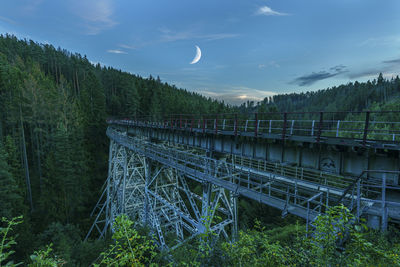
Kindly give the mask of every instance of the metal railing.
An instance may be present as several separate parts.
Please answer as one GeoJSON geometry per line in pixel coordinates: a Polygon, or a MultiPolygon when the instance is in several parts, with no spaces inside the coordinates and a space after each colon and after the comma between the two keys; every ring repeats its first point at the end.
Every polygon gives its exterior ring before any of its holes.
{"type": "Polygon", "coordinates": [[[291,136],[304,136],[313,137],[318,143],[325,138],[342,138],[357,139],[365,145],[368,141],[400,142],[400,111],[366,111],[364,112],[294,112],[272,113],[232,114],[181,114],[161,115],[143,116],[136,118],[112,118],[108,119],[108,123],[116,123],[126,125],[132,125],[180,130],[219,134],[227,134],[253,136],[257,137],[262,136],[273,136],[285,139],[291,136]]]}

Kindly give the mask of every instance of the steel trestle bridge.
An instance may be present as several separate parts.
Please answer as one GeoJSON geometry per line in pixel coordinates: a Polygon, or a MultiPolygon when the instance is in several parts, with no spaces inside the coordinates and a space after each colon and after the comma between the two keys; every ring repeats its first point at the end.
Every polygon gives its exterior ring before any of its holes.
{"type": "Polygon", "coordinates": [[[358,217],[368,215],[369,222],[373,227],[385,230],[389,221],[400,223],[400,190],[398,179],[400,172],[400,123],[376,120],[387,114],[357,113],[357,119],[352,123],[342,114],[322,113],[278,113],[242,115],[232,114],[155,116],[131,119],[109,119],[107,133],[110,140],[109,171],[102,195],[92,213],[94,222],[86,238],[97,233],[99,237],[104,237],[118,215],[124,213],[137,223],[149,225],[156,237],[158,244],[165,249],[171,249],[209,230],[229,240],[237,237],[239,215],[237,205],[239,197],[249,198],[282,211],[282,216],[292,214],[305,219],[307,227],[311,226],[316,217],[325,212],[328,207],[342,203],[358,217]],[[385,168],[378,169],[364,168],[379,165],[385,168]]]}

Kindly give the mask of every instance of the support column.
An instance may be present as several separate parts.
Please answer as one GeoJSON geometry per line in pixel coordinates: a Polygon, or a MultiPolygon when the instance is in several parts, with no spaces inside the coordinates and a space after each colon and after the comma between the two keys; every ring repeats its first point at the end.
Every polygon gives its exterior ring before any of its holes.
{"type": "Polygon", "coordinates": [[[237,203],[238,199],[238,195],[233,192],[230,192],[231,198],[231,205],[233,213],[233,218],[232,231],[231,236],[232,234],[232,241],[235,242],[238,240],[238,207],[237,203]]]}
{"type": "Polygon", "coordinates": [[[303,146],[299,146],[297,152],[298,150],[297,155],[297,165],[298,167],[302,167],[302,158],[303,150],[303,146]]]}
{"type": "Polygon", "coordinates": [[[126,210],[125,205],[125,197],[126,183],[127,173],[128,153],[126,148],[122,148],[124,149],[124,157],[123,174],[122,191],[122,201],[121,213],[125,214],[126,210]]]}
{"type": "Polygon", "coordinates": [[[147,224],[149,223],[149,214],[150,210],[149,205],[150,205],[149,198],[150,197],[149,194],[148,189],[151,179],[151,162],[148,158],[144,158],[145,177],[145,192],[144,211],[144,223],[147,224]]]}
{"type": "Polygon", "coordinates": [[[209,224],[208,220],[211,218],[209,218],[210,214],[210,205],[211,193],[211,189],[212,185],[208,182],[204,182],[202,185],[203,192],[202,195],[202,210],[201,217],[202,225],[202,229],[199,229],[200,232],[205,232],[206,230],[206,224],[209,224]]]}
{"type": "Polygon", "coordinates": [[[110,207],[110,178],[113,174],[112,166],[113,158],[114,155],[113,155],[115,143],[114,142],[111,138],[110,140],[109,153],[108,171],[108,175],[106,188],[106,199],[105,206],[106,209],[105,214],[105,227],[106,229],[111,222],[110,207]]]}
{"type": "Polygon", "coordinates": [[[386,173],[383,173],[382,176],[382,195],[381,210],[382,214],[381,223],[381,231],[383,232],[387,230],[388,214],[388,212],[386,202],[386,173]]]}

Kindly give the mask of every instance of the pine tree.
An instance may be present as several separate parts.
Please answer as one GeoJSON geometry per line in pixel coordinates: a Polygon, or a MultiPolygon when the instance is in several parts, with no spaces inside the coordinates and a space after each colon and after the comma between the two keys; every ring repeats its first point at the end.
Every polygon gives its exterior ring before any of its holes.
{"type": "Polygon", "coordinates": [[[21,208],[22,204],[22,198],[18,193],[18,189],[17,184],[15,180],[10,171],[10,168],[7,162],[8,155],[5,150],[1,141],[0,143],[0,217],[5,217],[10,219],[15,216],[19,213],[18,208],[21,208]]]}

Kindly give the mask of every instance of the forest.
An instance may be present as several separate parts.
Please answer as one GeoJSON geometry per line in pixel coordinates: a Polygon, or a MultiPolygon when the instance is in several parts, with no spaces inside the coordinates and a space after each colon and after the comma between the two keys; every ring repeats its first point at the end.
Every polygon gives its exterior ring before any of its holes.
{"type": "Polygon", "coordinates": [[[381,233],[367,228],[363,222],[352,224],[353,216],[344,206],[336,206],[316,221],[316,235],[306,238],[304,222],[292,217],[282,219],[279,212],[249,200],[240,199],[240,231],[238,239],[232,243],[214,238],[213,233],[209,232],[169,253],[159,250],[148,236],[146,227],[132,228],[133,222],[123,215],[117,219],[115,233],[104,240],[83,240],[94,219],[89,216],[101,193],[101,187],[107,177],[108,149],[108,140],[106,136],[106,118],[111,117],[134,117],[148,115],[156,117],[162,114],[193,113],[241,113],[288,111],[333,111],[400,110],[400,80],[398,76],[386,80],[381,73],[375,80],[364,82],[355,82],[318,91],[277,95],[256,103],[249,101],[239,106],[234,106],[177,87],[161,81],[159,77],[144,78],[115,68],[92,64],[86,56],[29,40],[23,40],[11,35],[0,35],[0,266],[116,266],[349,266],[400,266],[400,233],[398,228],[391,225],[387,233],[381,233]],[[337,227],[332,227],[332,220],[339,221],[337,227]]]}

